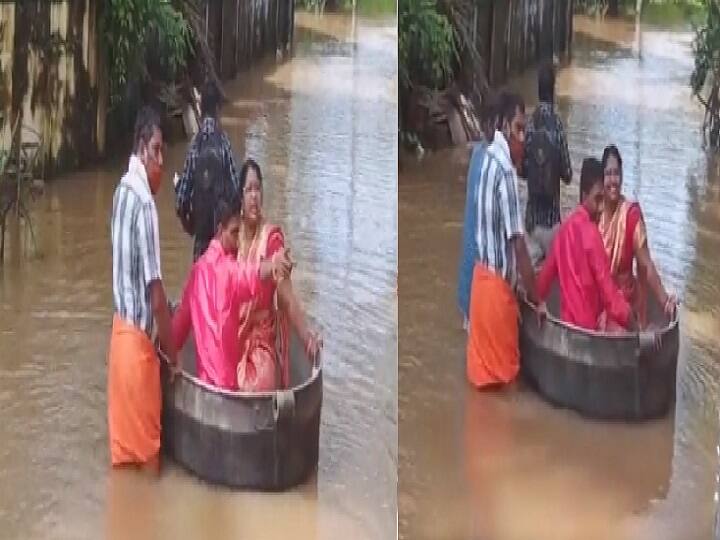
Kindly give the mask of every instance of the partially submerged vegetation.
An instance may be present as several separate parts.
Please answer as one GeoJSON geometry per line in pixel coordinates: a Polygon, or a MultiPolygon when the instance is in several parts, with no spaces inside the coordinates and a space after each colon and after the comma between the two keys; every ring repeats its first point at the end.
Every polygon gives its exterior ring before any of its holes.
{"type": "MultiPolygon", "coordinates": [[[[452,102],[458,94],[456,84],[468,93],[471,103],[477,107],[488,87],[485,72],[485,61],[469,36],[470,0],[399,0],[398,9],[399,98],[400,140],[411,145],[419,144],[418,123],[412,117],[417,111],[417,102],[426,109],[425,119],[442,114],[443,102],[452,102]],[[471,81],[466,81],[468,72],[475,78],[471,81]]],[[[693,94],[705,108],[704,133],[707,144],[714,148],[720,148],[720,0],[575,0],[575,12],[603,16],[636,15],[640,8],[643,23],[692,26],[695,33],[693,48],[695,63],[690,82],[693,94]]]]}
{"type": "Polygon", "coordinates": [[[419,145],[422,140],[430,146],[442,146],[477,136],[477,125],[474,110],[481,102],[488,87],[485,72],[485,64],[472,37],[473,5],[472,0],[400,0],[398,5],[399,133],[401,142],[411,146],[419,145]]]}
{"type": "Polygon", "coordinates": [[[720,145],[720,7],[717,0],[705,0],[704,5],[705,15],[704,22],[696,27],[693,48],[695,63],[690,82],[693,94],[705,108],[705,115],[703,128],[706,144],[717,149],[720,145]]]}
{"type": "Polygon", "coordinates": [[[194,100],[192,88],[200,85],[206,76],[220,82],[214,64],[213,56],[204,31],[204,3],[199,0],[108,0],[104,10],[102,20],[104,47],[108,65],[110,118],[117,130],[126,133],[131,129],[130,119],[141,101],[145,101],[151,96],[161,102],[168,111],[194,100]]]}

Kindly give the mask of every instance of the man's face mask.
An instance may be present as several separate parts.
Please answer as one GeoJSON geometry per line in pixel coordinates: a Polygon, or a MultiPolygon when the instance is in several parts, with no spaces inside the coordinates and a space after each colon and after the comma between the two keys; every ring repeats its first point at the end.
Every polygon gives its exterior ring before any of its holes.
{"type": "Polygon", "coordinates": [[[154,196],[160,189],[163,169],[162,140],[162,136],[159,130],[155,129],[153,135],[145,148],[143,161],[145,166],[150,188],[154,196]]]}
{"type": "Polygon", "coordinates": [[[510,152],[512,161],[516,168],[520,168],[523,162],[525,149],[524,146],[524,142],[521,141],[513,135],[511,135],[509,144],[510,148],[510,152]]]}

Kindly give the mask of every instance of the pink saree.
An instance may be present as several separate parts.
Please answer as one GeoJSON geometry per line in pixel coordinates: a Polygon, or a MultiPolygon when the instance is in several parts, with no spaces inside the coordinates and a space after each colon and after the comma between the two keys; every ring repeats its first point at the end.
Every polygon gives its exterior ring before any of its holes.
{"type": "MultiPolygon", "coordinates": [[[[253,301],[243,304],[240,309],[240,325],[238,336],[240,347],[240,356],[237,368],[237,379],[239,391],[268,391],[287,388],[289,384],[289,364],[287,315],[278,307],[277,294],[277,283],[273,280],[267,280],[260,283],[259,291],[253,301]]],[[[263,223],[254,240],[246,247],[241,245],[238,254],[238,261],[258,263],[273,256],[276,252],[284,247],[284,236],[280,227],[263,223]]]]}
{"type": "Polygon", "coordinates": [[[605,248],[611,263],[611,273],[616,283],[629,303],[633,306],[641,327],[646,327],[647,277],[641,273],[635,275],[634,264],[637,251],[647,244],[647,235],[642,212],[638,203],[629,201],[621,197],[616,210],[608,220],[603,212],[599,223],[599,227],[605,248]]]}

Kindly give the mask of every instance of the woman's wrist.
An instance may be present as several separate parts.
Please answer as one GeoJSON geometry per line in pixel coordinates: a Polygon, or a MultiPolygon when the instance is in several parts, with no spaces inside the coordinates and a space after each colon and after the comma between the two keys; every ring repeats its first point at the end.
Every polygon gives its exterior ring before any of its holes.
{"type": "Polygon", "coordinates": [[[258,265],[258,277],[262,280],[266,279],[272,275],[272,263],[265,259],[261,259],[258,265]]]}

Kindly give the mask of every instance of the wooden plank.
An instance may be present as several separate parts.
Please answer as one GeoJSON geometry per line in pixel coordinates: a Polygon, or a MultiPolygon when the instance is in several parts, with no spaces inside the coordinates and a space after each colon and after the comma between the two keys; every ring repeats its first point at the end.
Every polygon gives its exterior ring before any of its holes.
{"type": "Polygon", "coordinates": [[[508,0],[496,0],[493,4],[493,16],[492,67],[491,78],[492,84],[499,84],[505,81],[507,74],[508,34],[510,12],[508,0]]]}
{"type": "Polygon", "coordinates": [[[234,56],[235,64],[238,70],[240,69],[242,64],[240,56],[241,46],[241,29],[240,25],[241,15],[241,0],[235,0],[236,4],[235,9],[237,16],[234,22],[235,41],[234,56]]]}
{"type": "Polygon", "coordinates": [[[270,37],[270,42],[271,48],[269,52],[271,51],[274,53],[278,48],[277,18],[278,14],[278,0],[268,0],[270,4],[269,16],[267,21],[268,33],[270,37]]]}
{"type": "Polygon", "coordinates": [[[482,2],[478,8],[477,27],[477,34],[476,45],[480,54],[485,61],[485,76],[489,79],[490,75],[492,56],[492,41],[493,19],[493,10],[491,2],[482,2]]]}
{"type": "Polygon", "coordinates": [[[235,44],[237,33],[237,23],[236,0],[223,0],[221,7],[221,71],[223,79],[230,79],[236,76],[237,70],[237,66],[235,60],[235,44]]]}
{"type": "Polygon", "coordinates": [[[538,57],[540,61],[547,59],[552,59],[553,47],[553,10],[554,0],[542,0],[541,9],[541,21],[539,51],[538,57]]]}
{"type": "Polygon", "coordinates": [[[207,0],[206,10],[207,16],[207,40],[212,52],[216,70],[221,78],[223,76],[221,71],[222,33],[222,4],[216,0],[207,0]]]}

